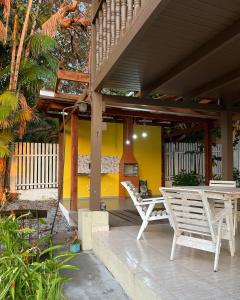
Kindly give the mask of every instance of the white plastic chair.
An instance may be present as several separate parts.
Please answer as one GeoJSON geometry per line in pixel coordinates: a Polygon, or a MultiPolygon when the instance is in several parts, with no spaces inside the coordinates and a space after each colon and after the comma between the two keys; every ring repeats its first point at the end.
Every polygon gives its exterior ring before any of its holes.
{"type": "Polygon", "coordinates": [[[146,228],[149,222],[159,220],[168,219],[168,216],[165,209],[163,211],[159,210],[154,210],[156,204],[164,204],[164,200],[163,197],[143,199],[134,185],[129,181],[124,181],[120,183],[125,187],[125,188],[129,194],[137,210],[143,221],[138,234],[137,239],[138,240],[139,240],[143,232],[146,228]]]}
{"type": "MultiPolygon", "coordinates": [[[[236,181],[230,181],[214,180],[210,180],[209,185],[209,186],[216,187],[236,187],[236,181]]],[[[236,233],[237,225],[238,212],[237,209],[237,199],[233,199],[235,200],[232,200],[233,212],[233,220],[234,234],[236,233]]],[[[220,209],[224,208],[224,203],[221,201],[216,200],[215,203],[215,207],[216,209],[220,209]]]]}
{"type": "Polygon", "coordinates": [[[162,188],[161,191],[164,197],[166,209],[169,215],[169,221],[174,230],[174,234],[170,259],[174,259],[175,250],[177,245],[185,246],[210,252],[215,253],[214,266],[214,271],[218,271],[218,266],[221,243],[222,238],[227,235],[227,230],[222,221],[226,218],[227,210],[223,209],[217,214],[213,215],[211,211],[207,197],[204,191],[190,189],[172,188],[162,188]]]}

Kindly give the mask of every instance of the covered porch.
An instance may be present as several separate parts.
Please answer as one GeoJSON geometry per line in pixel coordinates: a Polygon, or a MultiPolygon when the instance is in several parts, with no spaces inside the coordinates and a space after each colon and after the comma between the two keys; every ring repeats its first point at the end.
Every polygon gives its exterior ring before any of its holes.
{"type": "Polygon", "coordinates": [[[213,260],[213,254],[198,250],[184,247],[177,247],[175,260],[170,262],[169,258],[173,235],[173,231],[169,224],[156,224],[149,225],[140,242],[135,239],[140,226],[132,226],[112,228],[109,232],[97,232],[93,234],[93,251],[111,272],[131,298],[139,300],[152,299],[176,300],[209,299],[221,299],[238,300],[240,291],[239,286],[240,271],[239,269],[240,259],[240,254],[239,249],[240,243],[239,234],[237,235],[236,244],[237,251],[234,257],[230,256],[227,243],[223,243],[221,251],[219,266],[219,272],[212,272],[213,260]]]}
{"type": "MultiPolygon", "coordinates": [[[[208,119],[219,125],[221,130],[222,156],[222,180],[231,180],[233,176],[233,165],[232,132],[233,120],[239,120],[239,58],[236,53],[239,49],[239,18],[240,6],[237,2],[201,1],[188,1],[184,2],[172,0],[142,1],[115,1],[111,6],[111,1],[93,1],[92,48],[91,88],[92,125],[91,139],[94,160],[92,165],[91,176],[95,178],[91,185],[91,207],[94,211],[99,206],[100,184],[100,167],[99,169],[101,139],[102,113],[109,105],[135,113],[140,111],[151,114],[161,113],[184,117],[188,116],[208,119]],[[106,95],[105,90],[123,88],[132,92],[131,96],[106,95]]],[[[205,128],[206,138],[205,142],[208,158],[206,162],[206,185],[212,177],[211,170],[211,129],[214,124],[210,122],[205,128]]]]}

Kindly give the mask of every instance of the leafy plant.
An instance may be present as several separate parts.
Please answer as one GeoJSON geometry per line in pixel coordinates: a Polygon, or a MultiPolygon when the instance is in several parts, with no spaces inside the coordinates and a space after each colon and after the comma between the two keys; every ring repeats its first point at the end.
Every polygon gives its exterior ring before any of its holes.
{"type": "Polygon", "coordinates": [[[76,230],[75,229],[72,235],[68,240],[68,244],[80,244],[81,243],[79,239],[78,238],[78,231],[76,230]]]}
{"type": "Polygon", "coordinates": [[[236,168],[234,168],[233,171],[233,180],[236,181],[237,186],[240,186],[240,171],[236,168]]]}
{"type": "Polygon", "coordinates": [[[3,300],[14,299],[19,300],[26,299],[49,300],[55,300],[62,299],[62,283],[69,279],[66,277],[61,277],[60,270],[67,268],[74,269],[78,268],[68,264],[69,259],[70,260],[77,255],[76,254],[70,253],[64,253],[54,256],[54,251],[61,249],[63,246],[50,246],[49,248],[42,250],[40,246],[42,240],[36,241],[31,244],[28,240],[28,235],[34,231],[32,229],[21,226],[21,220],[27,216],[26,214],[17,218],[13,213],[8,217],[0,218],[0,299],[3,300]]]}
{"type": "Polygon", "coordinates": [[[195,186],[199,185],[201,181],[200,180],[199,175],[193,172],[188,173],[184,170],[182,170],[179,174],[174,176],[173,181],[173,185],[176,186],[195,186]]]}

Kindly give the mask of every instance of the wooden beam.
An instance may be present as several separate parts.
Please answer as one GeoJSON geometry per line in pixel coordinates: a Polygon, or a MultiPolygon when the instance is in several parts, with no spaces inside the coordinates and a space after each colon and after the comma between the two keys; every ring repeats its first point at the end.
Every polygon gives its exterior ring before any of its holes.
{"type": "Polygon", "coordinates": [[[169,136],[173,137],[176,136],[187,134],[191,133],[196,132],[202,131],[205,127],[204,128],[204,124],[199,124],[195,125],[196,126],[190,128],[176,129],[169,134],[169,136]]]}
{"type": "Polygon", "coordinates": [[[205,158],[205,185],[209,185],[209,182],[212,178],[212,137],[211,128],[211,124],[210,122],[206,122],[204,130],[204,140],[205,158]]]}
{"type": "Polygon", "coordinates": [[[141,111],[126,110],[128,109],[122,110],[114,108],[107,108],[105,113],[106,115],[119,116],[126,116],[124,117],[130,116],[139,117],[154,120],[171,121],[175,122],[190,123],[204,123],[208,119],[205,117],[200,117],[188,116],[172,114],[167,114],[152,112],[141,111]]]}
{"type": "Polygon", "coordinates": [[[75,81],[83,83],[89,83],[90,81],[90,77],[88,73],[78,72],[66,70],[58,70],[57,72],[57,76],[58,80],[62,80],[75,81]]]}
{"type": "MultiPolygon", "coordinates": [[[[75,102],[82,99],[80,98],[83,96],[79,95],[64,93],[55,93],[54,96],[54,98],[58,99],[63,100],[63,99],[70,102],[75,102]]],[[[50,99],[52,99],[51,97],[50,99]]]]}
{"type": "Polygon", "coordinates": [[[153,106],[157,107],[174,108],[184,108],[198,110],[198,111],[221,112],[223,109],[223,107],[219,105],[213,104],[206,104],[192,103],[188,101],[187,102],[183,101],[181,101],[183,102],[170,100],[169,102],[166,98],[166,100],[155,99],[149,98],[144,98],[130,97],[111,95],[105,95],[104,94],[103,99],[106,104],[106,105],[111,104],[115,105],[118,104],[122,105],[124,104],[129,106],[136,105],[140,107],[144,107],[153,106]]]}
{"type": "Polygon", "coordinates": [[[168,72],[161,76],[155,81],[142,88],[145,94],[151,92],[155,90],[164,84],[176,78],[187,70],[194,65],[198,63],[204,59],[209,56],[214,52],[224,47],[228,43],[234,39],[240,36],[240,19],[236,20],[231,26],[225,29],[207,42],[206,42],[199,48],[189,56],[184,59],[182,59],[180,63],[172,68],[168,72]]]}
{"type": "Polygon", "coordinates": [[[232,180],[233,178],[233,140],[232,119],[232,115],[230,111],[223,111],[221,115],[221,133],[222,153],[222,179],[225,180],[232,180]]]}
{"type": "MultiPolygon", "coordinates": [[[[239,68],[218,78],[196,89],[189,92],[186,96],[189,97],[194,97],[208,94],[232,82],[240,79],[240,70],[239,68]]],[[[222,94],[218,95],[221,96],[221,95],[222,94]]]]}
{"type": "Polygon", "coordinates": [[[71,211],[77,211],[78,197],[78,118],[77,113],[73,113],[72,115],[71,113],[71,177],[70,175],[71,181],[71,200],[70,207],[71,211]]]}
{"type": "Polygon", "coordinates": [[[93,92],[92,95],[91,110],[92,108],[91,121],[91,159],[90,182],[90,205],[89,203],[90,210],[100,210],[101,192],[101,157],[102,135],[102,111],[103,109],[102,94],[93,92]]]}
{"type": "Polygon", "coordinates": [[[165,151],[164,142],[165,138],[164,137],[164,132],[162,127],[161,130],[161,162],[162,166],[161,171],[161,186],[164,187],[165,187],[165,151]]]}

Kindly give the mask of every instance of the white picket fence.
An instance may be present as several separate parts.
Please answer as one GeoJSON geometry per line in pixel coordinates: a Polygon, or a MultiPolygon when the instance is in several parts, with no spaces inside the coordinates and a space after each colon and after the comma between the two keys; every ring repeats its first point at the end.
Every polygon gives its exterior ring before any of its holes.
{"type": "MultiPolygon", "coordinates": [[[[165,143],[164,147],[165,167],[165,180],[168,181],[172,180],[175,175],[179,174],[182,170],[186,170],[186,172],[194,171],[198,174],[204,177],[205,173],[205,167],[204,169],[205,162],[204,151],[199,151],[203,144],[193,143],[165,143]]],[[[234,167],[240,170],[240,143],[234,149],[234,167]]],[[[221,177],[222,172],[221,169],[221,161],[214,159],[213,170],[213,175],[221,177]]],[[[213,157],[217,158],[221,157],[221,144],[218,144],[212,147],[212,153],[213,157]]]]}
{"type": "Polygon", "coordinates": [[[58,144],[42,143],[16,143],[12,163],[13,167],[12,168],[15,176],[15,189],[18,190],[45,189],[56,189],[58,185],[58,144]]]}

